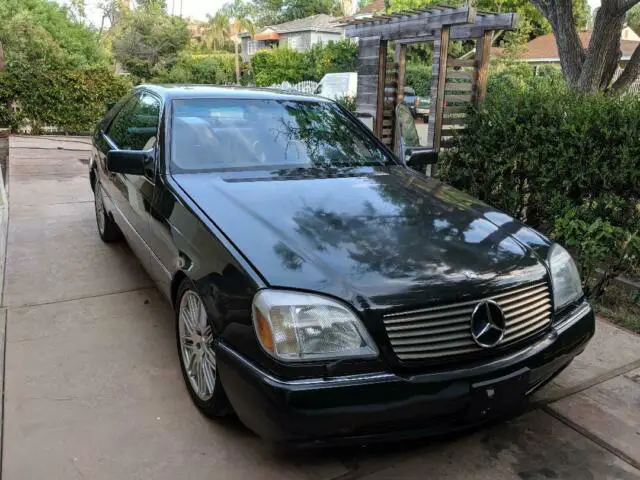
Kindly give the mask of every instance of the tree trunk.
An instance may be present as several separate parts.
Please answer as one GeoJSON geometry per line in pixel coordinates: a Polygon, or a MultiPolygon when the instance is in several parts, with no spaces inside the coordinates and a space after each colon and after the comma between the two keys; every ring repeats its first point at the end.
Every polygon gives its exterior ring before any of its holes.
{"type": "Polygon", "coordinates": [[[621,47],[621,36],[614,36],[611,37],[609,46],[607,47],[606,62],[600,82],[599,87],[600,90],[607,90],[611,83],[618,68],[620,60],[622,56],[621,47]]]}
{"type": "Polygon", "coordinates": [[[241,78],[240,68],[239,47],[237,39],[234,39],[235,58],[235,62],[236,80],[237,84],[240,85],[240,76],[241,78]]]}
{"type": "Polygon", "coordinates": [[[607,66],[610,68],[611,62],[610,55],[617,59],[620,51],[619,46],[622,29],[624,25],[625,13],[618,10],[614,2],[604,2],[597,14],[593,31],[588,50],[588,54],[583,65],[578,86],[579,89],[585,92],[595,92],[599,90],[602,83],[604,83],[604,73],[607,66]]]}
{"type": "Polygon", "coordinates": [[[578,83],[585,58],[585,52],[582,46],[573,18],[573,5],[571,0],[532,0],[534,4],[550,22],[555,37],[560,59],[562,71],[570,87],[574,88],[578,83]]]}
{"type": "Polygon", "coordinates": [[[621,92],[627,89],[636,79],[640,74],[640,44],[635,50],[630,60],[621,75],[614,83],[611,88],[612,91],[617,92],[621,92]]]}
{"type": "MultiPolygon", "coordinates": [[[[621,35],[627,11],[640,2],[640,0],[604,0],[597,14],[588,49],[583,49],[573,18],[573,9],[572,0],[531,0],[551,24],[555,37],[563,73],[568,85],[571,89],[592,92],[608,89],[615,74],[621,57],[621,35]]],[[[611,91],[619,91],[627,88],[640,74],[640,53],[638,48],[621,76],[611,87],[611,91]]]]}

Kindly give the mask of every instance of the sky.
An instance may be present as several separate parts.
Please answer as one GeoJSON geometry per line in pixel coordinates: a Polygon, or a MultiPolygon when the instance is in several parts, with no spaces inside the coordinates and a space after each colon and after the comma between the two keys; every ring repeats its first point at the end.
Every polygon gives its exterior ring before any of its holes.
{"type": "MultiPolygon", "coordinates": [[[[212,15],[224,4],[226,0],[167,0],[169,14],[172,13],[172,7],[176,15],[180,13],[180,8],[182,8],[182,16],[200,20],[206,20],[208,14],[212,15]]],[[[97,7],[100,0],[86,0],[88,21],[96,26],[100,26],[101,17],[101,13],[97,7]]],[[[588,0],[592,10],[600,5],[600,0],[588,0]]],[[[70,0],[55,0],[59,3],[66,4],[70,0]]]]}

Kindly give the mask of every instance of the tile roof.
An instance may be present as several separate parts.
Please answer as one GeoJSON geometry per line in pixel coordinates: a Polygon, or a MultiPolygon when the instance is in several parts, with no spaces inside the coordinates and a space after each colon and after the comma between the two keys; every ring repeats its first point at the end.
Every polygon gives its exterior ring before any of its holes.
{"type": "Polygon", "coordinates": [[[375,13],[375,12],[384,11],[385,9],[385,1],[383,0],[373,0],[372,2],[365,6],[360,9],[357,13],[358,14],[375,13]]]}
{"type": "MultiPolygon", "coordinates": [[[[535,38],[526,44],[525,50],[519,56],[520,59],[528,61],[559,61],[559,55],[554,35],[552,33],[535,38]]],[[[628,60],[640,42],[636,41],[622,39],[621,42],[622,60],[628,60]]],[[[584,48],[587,48],[591,38],[592,32],[591,30],[579,32],[579,37],[584,48]]],[[[492,54],[500,55],[503,49],[499,48],[492,48],[492,54]]]]}
{"type": "Polygon", "coordinates": [[[307,17],[280,24],[267,26],[262,30],[271,29],[279,33],[287,33],[305,31],[316,31],[338,33],[344,33],[344,27],[339,27],[333,23],[339,18],[324,14],[318,14],[307,17]]]}

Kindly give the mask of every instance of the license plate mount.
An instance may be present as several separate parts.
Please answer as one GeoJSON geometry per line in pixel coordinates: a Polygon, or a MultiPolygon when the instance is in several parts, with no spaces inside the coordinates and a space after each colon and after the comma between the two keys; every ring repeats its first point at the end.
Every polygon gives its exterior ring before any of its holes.
{"type": "Polygon", "coordinates": [[[522,406],[526,399],[526,393],[529,388],[529,381],[530,371],[527,367],[502,377],[472,384],[471,387],[469,409],[469,416],[471,421],[481,421],[516,409],[522,406]]]}

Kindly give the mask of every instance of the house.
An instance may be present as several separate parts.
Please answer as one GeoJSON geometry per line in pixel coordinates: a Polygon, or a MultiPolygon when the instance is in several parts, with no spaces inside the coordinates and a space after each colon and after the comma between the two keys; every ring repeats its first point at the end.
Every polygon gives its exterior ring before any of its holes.
{"type": "MultiPolygon", "coordinates": [[[[551,33],[531,40],[520,54],[518,58],[523,61],[533,65],[556,64],[560,64],[558,51],[554,35],[551,33]]],[[[621,49],[622,55],[620,63],[624,66],[640,43],[640,38],[630,27],[626,27],[622,30],[621,41],[621,49]]],[[[580,40],[584,48],[587,48],[591,39],[592,31],[586,30],[579,33],[580,40]]],[[[492,53],[498,55],[502,54],[503,49],[499,48],[492,48],[492,53]]]]}
{"type": "Polygon", "coordinates": [[[240,33],[243,59],[246,61],[258,51],[263,49],[284,46],[300,51],[307,51],[316,43],[326,43],[332,40],[340,40],[344,38],[344,28],[335,24],[338,18],[323,14],[318,14],[312,16],[280,24],[267,26],[263,28],[252,36],[247,32],[240,33]]]}
{"type": "Polygon", "coordinates": [[[188,30],[190,38],[194,41],[201,44],[204,40],[208,26],[207,22],[196,21],[192,21],[186,25],[188,30]]]}
{"type": "Polygon", "coordinates": [[[362,7],[358,11],[354,16],[354,18],[365,18],[373,16],[374,14],[384,12],[386,9],[384,0],[373,0],[372,2],[362,7]]]}

